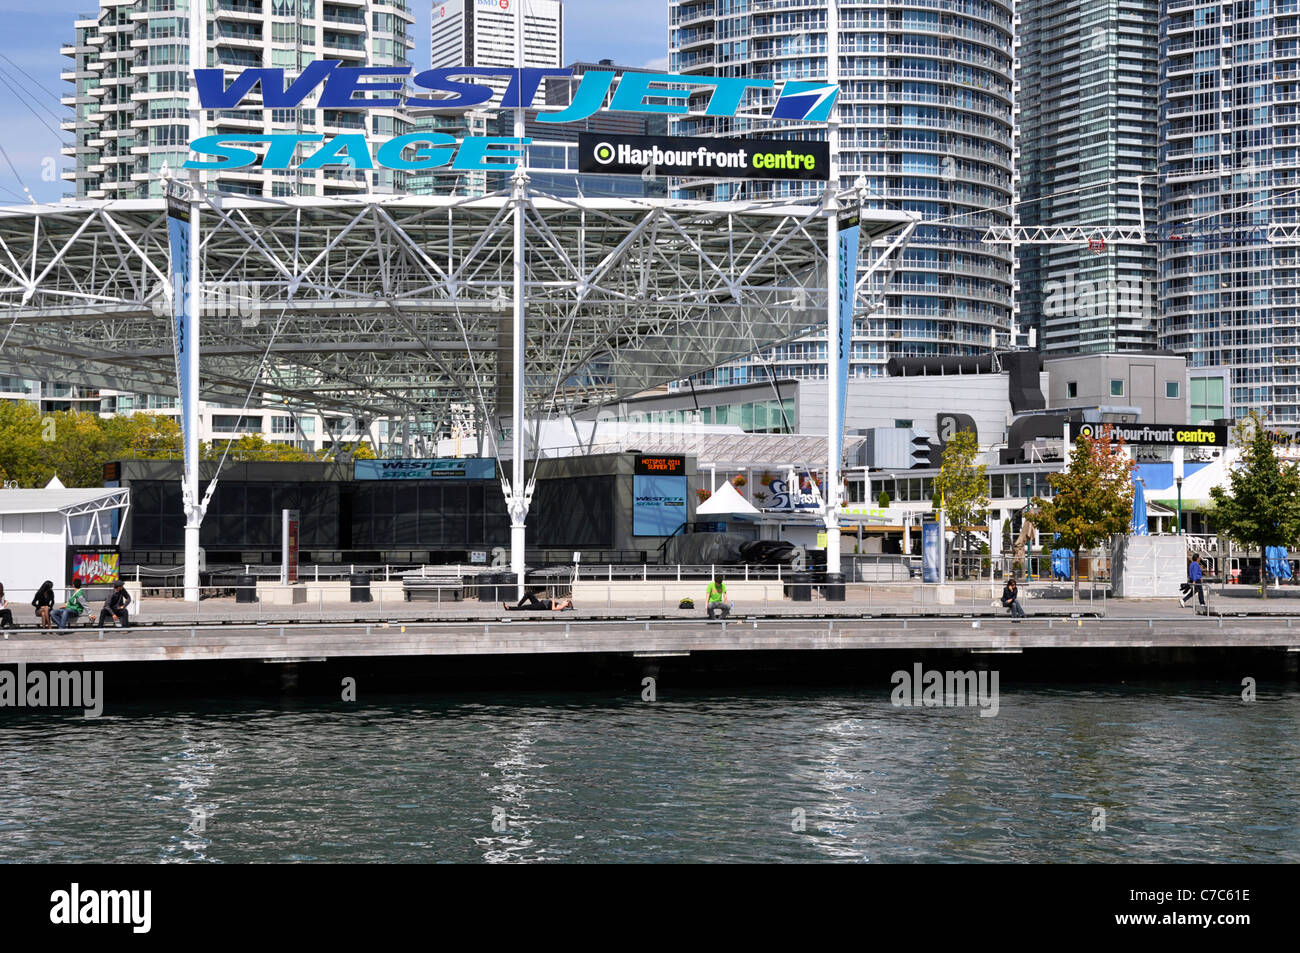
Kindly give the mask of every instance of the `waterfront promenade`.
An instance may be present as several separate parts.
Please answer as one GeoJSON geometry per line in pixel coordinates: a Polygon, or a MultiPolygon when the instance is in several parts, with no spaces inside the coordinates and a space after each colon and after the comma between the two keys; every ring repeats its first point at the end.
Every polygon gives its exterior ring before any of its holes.
{"type": "Polygon", "coordinates": [[[1066,599],[1027,599],[1028,617],[1016,624],[987,597],[950,606],[924,605],[898,594],[860,592],[843,602],[778,602],[753,606],[738,604],[729,621],[709,623],[702,609],[665,608],[660,601],[559,612],[506,611],[499,603],[351,603],[278,606],[236,603],[231,597],[206,599],[197,604],[167,599],[146,599],[142,624],[127,630],[81,625],[65,633],[28,627],[9,631],[0,643],[0,663],[62,664],[191,660],[319,660],[337,658],[611,653],[621,655],[680,655],[689,653],[848,650],[943,650],[1014,654],[1029,649],[1261,649],[1300,653],[1300,600],[1211,597],[1211,614],[1202,617],[1168,599],[1139,599],[1072,602],[1066,599]]]}

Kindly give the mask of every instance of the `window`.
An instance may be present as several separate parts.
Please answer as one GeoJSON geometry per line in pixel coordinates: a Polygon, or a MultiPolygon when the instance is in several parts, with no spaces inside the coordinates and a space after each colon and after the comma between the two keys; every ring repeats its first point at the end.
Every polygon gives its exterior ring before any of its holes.
{"type": "Polygon", "coordinates": [[[1177,399],[1180,395],[1180,390],[1179,383],[1175,381],[1166,381],[1165,396],[1170,399],[1177,399]]]}
{"type": "Polygon", "coordinates": [[[894,424],[895,428],[911,429],[913,426],[913,420],[909,419],[895,419],[894,424]]]}
{"type": "Polygon", "coordinates": [[[1189,420],[1195,424],[1203,420],[1221,419],[1227,416],[1224,396],[1224,379],[1220,377],[1197,377],[1190,380],[1189,409],[1189,420]]]}
{"type": "Polygon", "coordinates": [[[1066,383],[1066,397],[1069,399],[1073,399],[1078,397],[1078,381],[1071,381],[1066,383]]]}
{"type": "Polygon", "coordinates": [[[1124,397],[1124,382],[1121,380],[1111,380],[1110,385],[1110,395],[1116,397],[1124,397]]]}

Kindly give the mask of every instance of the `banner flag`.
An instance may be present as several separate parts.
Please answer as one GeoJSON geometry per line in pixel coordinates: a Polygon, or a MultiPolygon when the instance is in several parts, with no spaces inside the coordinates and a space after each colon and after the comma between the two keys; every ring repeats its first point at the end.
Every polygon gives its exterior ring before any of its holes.
{"type": "Polygon", "coordinates": [[[191,419],[190,404],[195,399],[190,378],[188,355],[193,351],[195,329],[188,313],[191,290],[190,259],[190,209],[188,203],[174,195],[169,195],[167,199],[168,231],[171,281],[173,294],[174,348],[177,366],[177,377],[186,472],[198,463],[190,459],[189,423],[191,419]]]}
{"type": "Polygon", "coordinates": [[[854,307],[858,268],[860,229],[860,208],[855,209],[839,217],[837,254],[838,260],[838,293],[839,315],[837,339],[837,352],[828,354],[828,359],[838,360],[838,389],[834,416],[835,426],[831,438],[831,456],[842,465],[843,439],[845,424],[848,376],[852,343],[854,307]]]}

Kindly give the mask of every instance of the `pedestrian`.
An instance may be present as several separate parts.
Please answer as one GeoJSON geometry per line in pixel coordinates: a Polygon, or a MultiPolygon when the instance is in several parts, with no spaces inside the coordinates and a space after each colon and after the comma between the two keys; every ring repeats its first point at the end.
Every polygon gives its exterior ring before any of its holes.
{"type": "Polygon", "coordinates": [[[1192,560],[1188,567],[1188,578],[1189,586],[1184,592],[1179,604],[1184,608],[1195,594],[1198,598],[1200,607],[1205,609],[1206,605],[1202,583],[1203,573],[1199,553],[1193,555],[1192,560]]]}
{"type": "Polygon", "coordinates": [[[80,615],[86,611],[85,598],[80,577],[73,577],[73,592],[68,598],[64,606],[52,612],[52,618],[56,628],[63,630],[67,629],[70,624],[75,624],[80,615]]]}
{"type": "Polygon", "coordinates": [[[40,628],[47,629],[51,627],[51,612],[55,601],[52,581],[46,580],[40,587],[31,603],[35,609],[35,614],[40,621],[40,628]]]}
{"type": "Polygon", "coordinates": [[[114,583],[112,591],[99,614],[98,625],[103,628],[111,616],[113,621],[120,622],[123,628],[130,627],[128,607],[132,600],[122,581],[114,583]]]}
{"type": "Polygon", "coordinates": [[[734,605],[726,599],[727,592],[725,583],[721,574],[716,574],[707,589],[707,615],[710,620],[715,619],[715,612],[720,613],[724,619],[728,617],[734,605]]]}
{"type": "Polygon", "coordinates": [[[4,594],[4,587],[0,583],[0,627],[7,629],[15,628],[12,611],[4,594]]]}
{"type": "Polygon", "coordinates": [[[1018,622],[1020,618],[1025,617],[1026,614],[1019,602],[1016,578],[1013,574],[1008,579],[1004,587],[1001,599],[1001,604],[1010,611],[1013,622],[1018,622]]]}

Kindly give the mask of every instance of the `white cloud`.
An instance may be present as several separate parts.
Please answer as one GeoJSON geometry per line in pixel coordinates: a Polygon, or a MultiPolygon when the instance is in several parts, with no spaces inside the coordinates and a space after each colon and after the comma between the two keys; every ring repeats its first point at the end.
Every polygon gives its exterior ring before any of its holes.
{"type": "Polygon", "coordinates": [[[644,64],[645,68],[661,72],[666,71],[669,67],[669,56],[665,55],[660,57],[656,57],[644,64]]]}

